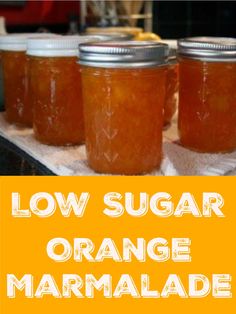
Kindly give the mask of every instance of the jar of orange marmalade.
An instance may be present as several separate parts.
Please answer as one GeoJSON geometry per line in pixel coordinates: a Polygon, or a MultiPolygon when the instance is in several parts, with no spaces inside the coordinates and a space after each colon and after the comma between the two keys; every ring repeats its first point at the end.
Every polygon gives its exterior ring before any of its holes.
{"type": "Polygon", "coordinates": [[[4,100],[5,107],[6,113],[6,119],[11,123],[17,123],[24,124],[27,119],[27,110],[24,106],[27,91],[26,76],[27,71],[26,66],[26,44],[27,36],[11,35],[7,35],[5,36],[1,36],[0,41],[1,51],[1,55],[3,71],[4,100]]]}
{"type": "Polygon", "coordinates": [[[179,124],[180,143],[184,146],[193,150],[212,153],[221,152],[229,152],[236,149],[236,64],[236,39],[222,38],[197,37],[179,40],[178,47],[180,66],[179,124]]]}
{"type": "Polygon", "coordinates": [[[131,42],[119,42],[84,44],[80,45],[80,61],[82,72],[82,84],[85,120],[86,145],[88,161],[91,168],[100,173],[132,175],[147,173],[159,167],[162,157],[162,137],[163,111],[165,92],[166,66],[168,53],[168,45],[152,42],[131,42]]]}
{"type": "Polygon", "coordinates": [[[28,42],[27,54],[30,59],[30,85],[29,87],[33,109],[33,125],[35,136],[40,142],[51,145],[67,145],[80,144],[84,142],[84,123],[83,118],[81,80],[80,68],[77,63],[78,51],[78,47],[79,43],[88,41],[87,36],[62,36],[62,37],[47,39],[29,39],[28,42]]]}
{"type": "Polygon", "coordinates": [[[28,100],[29,96],[28,90],[29,78],[28,72],[29,72],[28,62],[26,54],[27,38],[42,37],[50,37],[54,34],[26,33],[18,33],[20,34],[5,35],[1,36],[0,39],[1,59],[3,72],[4,101],[6,113],[6,118],[8,122],[27,126],[32,126],[32,109],[31,104],[28,100]]]}

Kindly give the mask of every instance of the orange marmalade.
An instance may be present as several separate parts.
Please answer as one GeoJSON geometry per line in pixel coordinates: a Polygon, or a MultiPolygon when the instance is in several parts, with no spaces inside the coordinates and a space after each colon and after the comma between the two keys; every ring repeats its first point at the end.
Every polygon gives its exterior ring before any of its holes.
{"type": "Polygon", "coordinates": [[[26,56],[25,51],[2,51],[3,78],[5,110],[6,110],[6,118],[10,123],[14,123],[27,125],[31,125],[31,109],[25,106],[25,100],[27,96],[27,73],[26,56]]]}
{"type": "Polygon", "coordinates": [[[72,145],[84,143],[84,125],[82,99],[81,80],[80,66],[77,64],[78,46],[81,41],[86,40],[86,37],[76,36],[63,36],[61,37],[47,39],[37,38],[28,40],[28,46],[27,53],[30,59],[30,83],[29,88],[31,96],[31,100],[33,107],[33,125],[35,136],[40,142],[50,145],[72,145]]]}
{"type": "Polygon", "coordinates": [[[152,44],[153,49],[147,46],[147,54],[140,49],[141,45],[134,42],[123,44],[119,43],[81,45],[82,84],[85,120],[86,146],[89,166],[97,172],[102,173],[132,175],[146,173],[160,167],[162,156],[162,133],[165,90],[166,67],[156,61],[151,67],[145,58],[157,56],[163,61],[166,47],[152,44]],[[129,56],[128,66],[124,61],[117,62],[110,59],[125,60],[125,53],[129,56]],[[86,60],[90,58],[90,51],[92,51],[96,61],[92,62],[86,60]],[[101,63],[97,61],[101,57],[101,63]]]}
{"type": "Polygon", "coordinates": [[[176,111],[178,102],[179,79],[179,66],[177,62],[174,62],[169,64],[167,69],[166,86],[166,93],[164,105],[164,126],[165,128],[169,126],[174,115],[176,111]]]}
{"type": "Polygon", "coordinates": [[[76,63],[77,57],[36,57],[30,56],[30,86],[31,100],[33,107],[33,125],[36,138],[42,143],[54,145],[66,145],[79,144],[84,142],[84,129],[82,105],[82,98],[80,84],[81,78],[79,65],[76,63]]]}
{"type": "Polygon", "coordinates": [[[186,41],[182,40],[179,44],[180,64],[179,126],[180,141],[183,146],[201,152],[229,152],[236,149],[236,51],[236,41],[228,39],[194,38],[186,41]]]}
{"type": "Polygon", "coordinates": [[[11,34],[0,36],[0,48],[2,52],[3,80],[4,94],[4,98],[6,113],[6,118],[8,122],[22,125],[27,126],[32,126],[32,106],[29,100],[29,93],[28,89],[29,81],[29,66],[28,59],[26,55],[27,45],[27,39],[33,37],[52,36],[47,34],[25,33],[21,33],[17,34],[11,34]]]}

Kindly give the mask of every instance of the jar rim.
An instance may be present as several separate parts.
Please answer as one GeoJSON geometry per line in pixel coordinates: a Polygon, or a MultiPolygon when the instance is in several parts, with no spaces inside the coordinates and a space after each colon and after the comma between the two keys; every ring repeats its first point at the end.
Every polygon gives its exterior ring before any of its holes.
{"type": "Polygon", "coordinates": [[[142,67],[154,65],[159,65],[167,63],[169,52],[169,48],[166,44],[148,41],[114,41],[108,42],[88,43],[79,45],[80,59],[80,64],[91,66],[106,67],[142,67]]]}
{"type": "Polygon", "coordinates": [[[198,59],[202,59],[212,61],[216,60],[223,61],[229,61],[236,58],[236,38],[218,37],[189,37],[191,38],[186,38],[178,40],[178,48],[177,52],[181,57],[181,55],[198,59]]]}
{"type": "MultiPolygon", "coordinates": [[[[84,62],[79,59],[77,63],[83,66],[94,67],[100,68],[117,69],[128,69],[147,68],[154,68],[166,66],[170,64],[171,64],[172,61],[166,61],[165,63],[149,62],[137,62],[129,63],[115,62],[117,63],[111,62],[84,62]]],[[[173,59],[173,63],[178,63],[174,60],[173,59]]]]}

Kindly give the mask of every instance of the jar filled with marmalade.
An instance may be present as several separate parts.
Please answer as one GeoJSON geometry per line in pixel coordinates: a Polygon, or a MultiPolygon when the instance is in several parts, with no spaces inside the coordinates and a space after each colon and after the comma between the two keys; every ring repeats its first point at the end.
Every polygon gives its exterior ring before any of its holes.
{"type": "Polygon", "coordinates": [[[83,117],[81,81],[80,67],[77,63],[78,53],[78,45],[82,42],[89,40],[84,36],[62,36],[57,38],[45,39],[32,39],[28,40],[27,54],[30,60],[30,82],[29,89],[31,96],[31,100],[33,108],[33,125],[35,136],[41,143],[52,145],[72,145],[84,143],[84,122],[83,117]]]}
{"type": "Polygon", "coordinates": [[[32,107],[29,101],[29,93],[28,89],[29,83],[29,68],[28,59],[26,55],[27,43],[27,38],[46,37],[56,36],[52,34],[30,33],[18,33],[20,34],[4,35],[0,37],[1,61],[3,76],[3,86],[4,102],[6,114],[6,118],[8,122],[25,126],[32,126],[32,107]]]}
{"type": "Polygon", "coordinates": [[[178,50],[180,66],[180,82],[179,105],[179,119],[178,124],[181,145],[196,151],[208,153],[229,152],[236,149],[236,48],[236,39],[222,38],[197,37],[178,40],[178,50]]]}
{"type": "Polygon", "coordinates": [[[159,167],[162,159],[162,139],[163,111],[165,94],[166,68],[168,53],[168,45],[151,42],[131,42],[119,42],[84,44],[80,45],[80,61],[82,73],[82,85],[84,109],[87,157],[89,165],[95,172],[104,173],[131,175],[147,173],[159,167]]]}
{"type": "Polygon", "coordinates": [[[7,121],[11,123],[28,124],[28,108],[25,107],[25,100],[27,93],[27,78],[26,55],[26,44],[27,36],[22,34],[21,36],[17,35],[11,35],[1,36],[0,40],[1,52],[1,58],[3,74],[4,97],[4,101],[7,121]]]}

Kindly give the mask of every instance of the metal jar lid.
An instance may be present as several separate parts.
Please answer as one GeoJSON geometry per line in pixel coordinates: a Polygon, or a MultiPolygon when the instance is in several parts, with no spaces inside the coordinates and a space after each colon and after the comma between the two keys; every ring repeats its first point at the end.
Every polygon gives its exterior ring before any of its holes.
{"type": "Polygon", "coordinates": [[[80,58],[79,63],[83,65],[98,67],[113,68],[123,68],[144,67],[148,67],[162,65],[167,63],[168,59],[169,50],[168,45],[160,43],[154,42],[120,41],[115,42],[108,42],[88,43],[79,45],[80,54],[80,58]]]}
{"type": "Polygon", "coordinates": [[[236,38],[210,37],[193,37],[191,38],[180,39],[178,42],[178,54],[188,57],[201,60],[210,61],[218,61],[225,62],[236,61],[236,38]]]}

